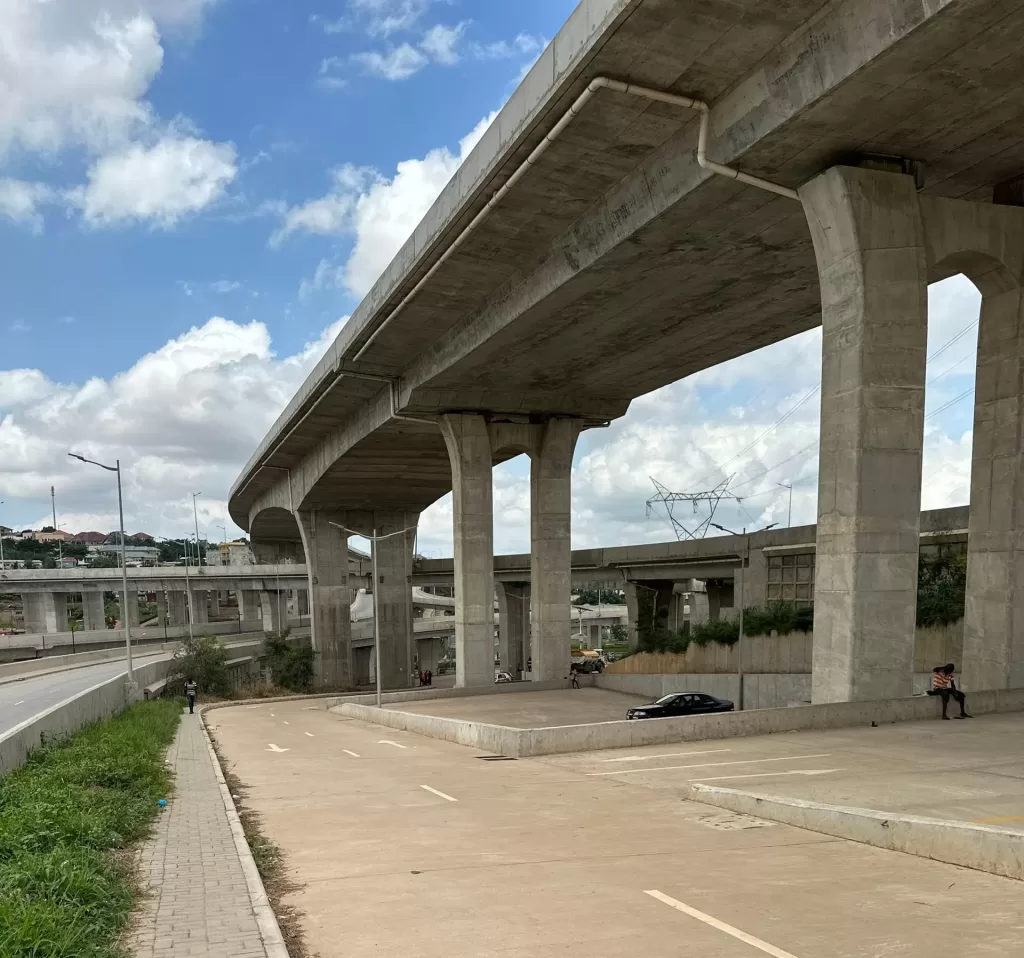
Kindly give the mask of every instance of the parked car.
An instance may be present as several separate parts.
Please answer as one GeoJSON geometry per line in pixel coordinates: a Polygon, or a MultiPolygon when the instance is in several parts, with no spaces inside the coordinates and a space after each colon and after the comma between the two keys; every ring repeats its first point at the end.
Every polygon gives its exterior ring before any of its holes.
{"type": "Polygon", "coordinates": [[[495,674],[495,683],[500,684],[513,683],[513,677],[511,673],[507,671],[497,671],[495,674]]]}
{"type": "Polygon", "coordinates": [[[732,711],[734,707],[734,702],[703,693],[670,693],[651,704],[628,709],[626,715],[627,719],[661,718],[732,711]]]}

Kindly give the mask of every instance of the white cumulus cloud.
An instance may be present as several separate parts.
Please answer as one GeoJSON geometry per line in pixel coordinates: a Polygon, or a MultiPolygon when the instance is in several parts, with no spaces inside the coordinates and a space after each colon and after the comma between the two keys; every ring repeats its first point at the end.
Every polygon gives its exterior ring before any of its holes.
{"type": "Polygon", "coordinates": [[[483,135],[496,114],[483,118],[460,142],[457,154],[445,147],[430,151],[424,158],[401,161],[390,179],[376,170],[347,166],[332,171],[332,190],[324,196],[291,208],[284,214],[282,226],[271,237],[271,245],[279,245],[297,231],[330,236],[353,235],[353,246],[344,262],[321,261],[313,278],[304,282],[301,291],[306,294],[329,287],[342,287],[359,296],[366,293],[406,240],[449,180],[483,135]]]}
{"type": "Polygon", "coordinates": [[[81,207],[85,220],[92,225],[104,226],[132,220],[148,221],[164,228],[172,226],[183,217],[206,207],[222,197],[227,186],[237,175],[237,155],[232,144],[217,144],[191,137],[178,138],[168,135],[149,147],[135,143],[121,151],[103,156],[88,170],[88,184],[72,194],[73,201],[81,207]]]}
{"type": "Polygon", "coordinates": [[[190,491],[203,490],[200,520],[226,522],[226,492],[258,442],[341,327],[343,319],[325,329],[321,336],[293,355],[279,358],[272,351],[269,333],[261,322],[243,325],[217,316],[177,337],[110,379],[94,378],[79,383],[56,383],[34,368],[0,371],[0,500],[40,500],[51,484],[57,486],[63,524],[75,529],[116,527],[116,497],[109,474],[67,458],[72,450],[104,463],[120,459],[125,470],[126,523],[156,534],[183,533],[191,519],[190,491]]]}
{"type": "Polygon", "coordinates": [[[29,226],[33,231],[38,232],[43,228],[43,218],[39,206],[53,198],[53,191],[44,184],[0,177],[0,216],[29,226]]]}

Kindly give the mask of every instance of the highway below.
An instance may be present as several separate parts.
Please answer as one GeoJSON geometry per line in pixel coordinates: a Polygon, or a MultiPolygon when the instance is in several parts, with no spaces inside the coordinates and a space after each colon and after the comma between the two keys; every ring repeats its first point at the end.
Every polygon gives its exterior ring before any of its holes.
{"type": "MultiPolygon", "coordinates": [[[[23,722],[59,703],[98,684],[113,678],[125,671],[124,658],[8,682],[0,683],[0,737],[23,722]]],[[[171,652],[159,651],[134,656],[133,661],[136,665],[153,661],[161,656],[169,657],[171,652]]]]}

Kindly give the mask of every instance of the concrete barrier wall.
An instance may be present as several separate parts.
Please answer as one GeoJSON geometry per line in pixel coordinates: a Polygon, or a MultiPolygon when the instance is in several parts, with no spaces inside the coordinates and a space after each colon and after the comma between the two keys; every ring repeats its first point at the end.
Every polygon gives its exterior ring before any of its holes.
{"type": "Polygon", "coordinates": [[[962,866],[1024,881],[1024,831],[909,815],[902,813],[832,805],[790,798],[777,797],[706,785],[690,786],[690,800],[858,842],[962,866]]]}
{"type": "MultiPolygon", "coordinates": [[[[781,732],[837,728],[938,718],[941,709],[938,699],[919,695],[911,698],[801,706],[790,708],[764,709],[676,718],[621,721],[532,729],[518,729],[373,707],[339,699],[337,709],[343,715],[517,757],[761,735],[781,732]]],[[[976,693],[970,699],[973,714],[1024,710],[1024,688],[976,693]]]]}
{"type": "MultiPolygon", "coordinates": [[[[72,632],[67,631],[51,633],[26,633],[0,637],[0,650],[44,655],[70,653],[72,649],[72,632]]],[[[239,620],[196,624],[193,631],[198,635],[225,635],[263,632],[263,619],[239,620]]],[[[132,635],[135,642],[158,642],[186,637],[190,633],[187,626],[164,627],[155,626],[132,626],[132,635]]],[[[74,632],[74,645],[76,649],[84,646],[115,643],[124,644],[124,632],[120,628],[74,632]]],[[[291,629],[309,628],[309,616],[289,618],[288,625],[291,629]]]]}
{"type": "MultiPolygon", "coordinates": [[[[565,689],[567,683],[563,680],[553,680],[546,682],[526,682],[497,684],[490,686],[463,688],[422,688],[388,692],[383,692],[381,698],[382,704],[397,704],[401,703],[497,694],[508,694],[565,689]]],[[[376,693],[351,693],[327,700],[328,709],[347,703],[365,705],[376,705],[376,693]]],[[[592,676],[580,676],[580,685],[593,685],[592,676]]]]}
{"type": "MultiPolygon", "coordinates": [[[[596,677],[595,683],[597,687],[628,694],[643,696],[654,700],[668,693],[692,691],[705,693],[734,701],[738,700],[738,679],[736,675],[712,674],[617,674],[606,672],[596,677]]],[[[747,674],[744,681],[745,703],[748,709],[780,708],[809,703],[812,679],[809,673],[780,673],[776,674],[747,674]]]]}
{"type": "MultiPolygon", "coordinates": [[[[22,765],[31,750],[38,747],[45,737],[65,737],[92,722],[110,717],[129,705],[124,673],[114,678],[106,680],[54,706],[0,735],[0,775],[22,765]]],[[[168,669],[169,658],[139,666],[134,672],[138,688],[131,701],[138,701],[142,695],[142,689],[164,677],[168,669]]]]}

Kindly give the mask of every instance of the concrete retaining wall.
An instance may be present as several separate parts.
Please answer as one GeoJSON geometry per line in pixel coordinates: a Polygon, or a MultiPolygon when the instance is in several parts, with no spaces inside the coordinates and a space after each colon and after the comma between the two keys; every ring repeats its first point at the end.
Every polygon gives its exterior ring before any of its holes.
{"type": "MultiPolygon", "coordinates": [[[[761,735],[780,732],[837,728],[938,718],[941,703],[935,698],[918,696],[910,698],[800,706],[789,708],[765,709],[677,718],[622,721],[545,728],[519,729],[373,707],[341,699],[336,707],[339,714],[516,757],[761,735]]],[[[970,700],[973,714],[1024,710],[1024,689],[974,693],[970,700]]],[[[472,694],[475,690],[450,690],[472,694]]]]}
{"type": "MultiPolygon", "coordinates": [[[[734,674],[614,674],[607,672],[596,677],[596,687],[647,697],[653,700],[673,692],[696,691],[735,701],[738,701],[738,677],[734,674]]],[[[748,709],[780,708],[809,703],[811,693],[811,677],[809,673],[782,673],[778,674],[747,674],[744,681],[745,703],[748,709]]]]}
{"type": "MultiPolygon", "coordinates": [[[[124,673],[81,692],[22,723],[0,736],[0,775],[23,764],[31,750],[39,746],[44,738],[67,736],[92,722],[110,717],[129,705],[124,673]]],[[[169,665],[169,658],[144,664],[134,670],[138,689],[131,701],[141,699],[143,688],[154,683],[165,676],[169,665]]]]}
{"type": "Polygon", "coordinates": [[[909,815],[901,813],[832,805],[790,798],[777,797],[706,785],[695,785],[690,788],[691,800],[849,840],[987,872],[1024,881],[1024,831],[909,815]]]}
{"type": "MultiPolygon", "coordinates": [[[[394,704],[441,699],[469,697],[496,694],[509,694],[553,690],[566,688],[566,680],[554,680],[545,682],[528,682],[497,684],[489,686],[462,688],[424,688],[387,692],[383,692],[381,698],[382,704],[394,704]]],[[[331,708],[345,704],[376,705],[376,693],[350,693],[327,700],[327,707],[331,708]]],[[[592,676],[579,676],[580,685],[594,685],[592,676]]]]}

